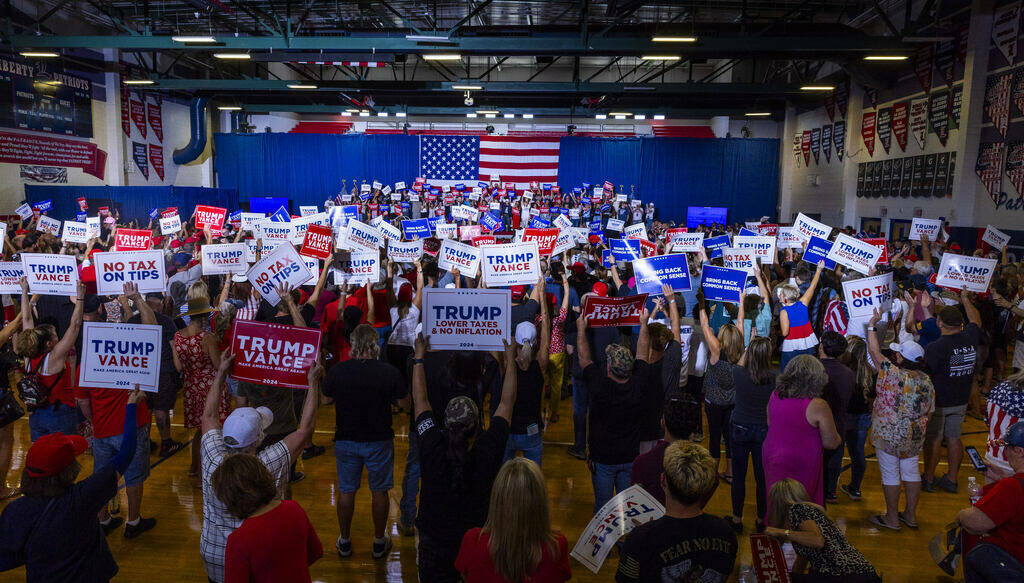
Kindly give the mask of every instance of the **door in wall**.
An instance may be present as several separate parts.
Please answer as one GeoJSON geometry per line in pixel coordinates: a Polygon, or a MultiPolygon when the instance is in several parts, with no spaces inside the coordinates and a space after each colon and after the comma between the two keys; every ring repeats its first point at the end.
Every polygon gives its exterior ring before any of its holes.
{"type": "Polygon", "coordinates": [[[871,218],[865,217],[861,218],[860,227],[860,231],[871,234],[877,234],[881,232],[881,218],[871,218]]]}
{"type": "Polygon", "coordinates": [[[908,236],[911,224],[911,220],[897,219],[891,219],[890,226],[890,235],[889,239],[893,241],[898,240],[905,240],[908,236]]]}

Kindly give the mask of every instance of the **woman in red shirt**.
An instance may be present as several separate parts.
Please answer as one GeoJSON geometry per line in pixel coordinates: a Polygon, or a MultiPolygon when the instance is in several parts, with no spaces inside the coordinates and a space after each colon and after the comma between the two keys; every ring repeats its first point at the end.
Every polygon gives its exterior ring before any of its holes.
{"type": "Polygon", "coordinates": [[[227,457],[212,475],[213,491],[231,514],[245,520],[227,539],[225,571],[225,583],[310,583],[309,566],[323,556],[322,545],[304,510],[294,501],[277,499],[277,488],[274,478],[258,458],[249,454],[235,454],[227,457]]]}
{"type": "Polygon", "coordinates": [[[487,520],[483,528],[473,528],[464,535],[455,565],[467,583],[561,583],[571,578],[567,540],[563,534],[551,530],[546,486],[539,466],[526,458],[517,457],[504,463],[493,484],[487,520]]]}

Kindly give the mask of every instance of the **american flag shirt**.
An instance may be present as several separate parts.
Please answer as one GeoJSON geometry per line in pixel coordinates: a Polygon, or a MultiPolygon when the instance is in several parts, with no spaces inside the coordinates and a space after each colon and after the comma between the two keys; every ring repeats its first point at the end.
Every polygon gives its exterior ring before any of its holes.
{"type": "Polygon", "coordinates": [[[1005,449],[998,442],[1010,426],[1024,418],[1024,387],[1020,387],[1008,382],[1004,381],[992,389],[988,398],[988,405],[989,433],[986,454],[987,463],[1009,474],[1014,473],[1005,458],[1005,449]]]}

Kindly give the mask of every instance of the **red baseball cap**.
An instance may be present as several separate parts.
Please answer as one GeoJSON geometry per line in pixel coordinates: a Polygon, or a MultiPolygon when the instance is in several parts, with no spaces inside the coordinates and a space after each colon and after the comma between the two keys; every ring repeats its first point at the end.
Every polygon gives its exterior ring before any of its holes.
{"type": "Polygon", "coordinates": [[[526,286],[522,285],[514,285],[510,287],[512,300],[516,300],[521,299],[524,294],[525,294],[526,286]]]}
{"type": "Polygon", "coordinates": [[[601,297],[607,297],[607,284],[603,282],[599,281],[595,282],[592,288],[593,293],[601,297]]]}
{"type": "Polygon", "coordinates": [[[59,432],[42,436],[32,444],[26,456],[24,470],[28,476],[36,478],[43,478],[56,475],[73,462],[76,457],[84,452],[89,447],[86,439],[79,435],[65,435],[59,432]]]}
{"type": "Polygon", "coordinates": [[[579,262],[575,262],[571,267],[572,271],[577,274],[585,273],[586,269],[583,263],[579,262]]]}
{"type": "Polygon", "coordinates": [[[180,248],[183,244],[180,239],[175,239],[171,241],[170,246],[173,249],[180,248]]]}

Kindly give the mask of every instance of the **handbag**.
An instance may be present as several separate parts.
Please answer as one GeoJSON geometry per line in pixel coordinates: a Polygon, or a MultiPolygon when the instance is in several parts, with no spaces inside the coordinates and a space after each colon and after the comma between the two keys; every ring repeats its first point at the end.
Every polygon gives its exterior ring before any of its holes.
{"type": "Polygon", "coordinates": [[[17,400],[14,393],[10,388],[5,388],[0,396],[0,428],[5,427],[25,415],[25,410],[17,400]]]}

